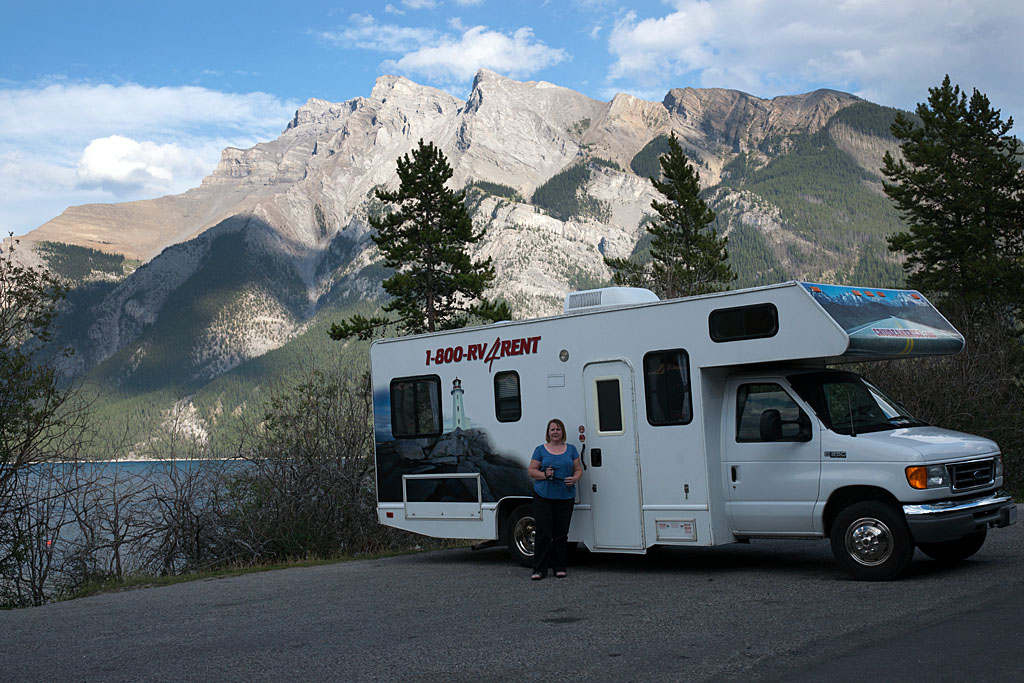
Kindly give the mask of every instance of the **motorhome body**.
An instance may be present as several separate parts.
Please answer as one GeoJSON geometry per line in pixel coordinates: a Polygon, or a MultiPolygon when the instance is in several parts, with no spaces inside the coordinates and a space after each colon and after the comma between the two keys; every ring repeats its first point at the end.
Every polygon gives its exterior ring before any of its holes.
{"type": "Polygon", "coordinates": [[[791,283],[662,302],[645,290],[614,288],[569,294],[564,315],[379,341],[371,346],[379,521],[433,537],[503,540],[520,562],[528,562],[532,547],[531,483],[525,472],[550,417],[561,417],[581,451],[584,468],[569,538],[597,552],[642,553],[655,545],[716,545],[763,537],[830,538],[839,563],[857,578],[878,579],[894,577],[908,565],[915,544],[937,556],[956,558],[978,550],[988,527],[1014,523],[1017,511],[1011,498],[1000,494],[1002,460],[997,446],[990,440],[922,425],[855,374],[827,369],[828,364],[960,352],[964,339],[919,292],[791,283]]]}

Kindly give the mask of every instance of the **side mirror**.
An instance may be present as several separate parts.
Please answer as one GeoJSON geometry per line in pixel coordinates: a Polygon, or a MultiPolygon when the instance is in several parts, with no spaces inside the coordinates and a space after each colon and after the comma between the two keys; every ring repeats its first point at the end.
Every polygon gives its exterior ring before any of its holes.
{"type": "Polygon", "coordinates": [[[760,419],[760,439],[763,441],[777,441],[782,438],[782,423],[780,411],[776,409],[768,409],[762,412],[760,419]]]}
{"type": "Polygon", "coordinates": [[[797,440],[805,442],[812,440],[813,436],[811,421],[806,415],[801,414],[797,421],[799,431],[797,440]]]}

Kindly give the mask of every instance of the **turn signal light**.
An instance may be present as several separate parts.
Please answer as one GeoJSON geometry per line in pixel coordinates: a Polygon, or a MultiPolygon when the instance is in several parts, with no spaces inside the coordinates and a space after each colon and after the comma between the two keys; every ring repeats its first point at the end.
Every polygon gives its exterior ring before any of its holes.
{"type": "Polygon", "coordinates": [[[948,485],[946,470],[944,465],[933,465],[929,466],[912,466],[906,468],[906,477],[909,484],[912,488],[920,490],[931,488],[940,488],[948,485]]]}
{"type": "Polygon", "coordinates": [[[906,476],[909,484],[912,488],[922,490],[927,488],[927,468],[922,466],[906,467],[906,476]]]}

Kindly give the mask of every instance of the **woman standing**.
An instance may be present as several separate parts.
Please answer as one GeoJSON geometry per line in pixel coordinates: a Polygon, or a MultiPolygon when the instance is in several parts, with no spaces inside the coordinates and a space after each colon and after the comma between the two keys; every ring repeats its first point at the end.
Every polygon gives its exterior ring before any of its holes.
{"type": "Polygon", "coordinates": [[[566,443],[565,423],[556,418],[550,420],[546,429],[545,443],[535,449],[528,470],[529,476],[535,480],[534,487],[533,506],[536,532],[534,562],[532,580],[540,580],[546,576],[549,568],[554,569],[555,578],[564,578],[566,574],[567,540],[575,500],[575,484],[582,475],[580,456],[574,445],[566,443]]]}

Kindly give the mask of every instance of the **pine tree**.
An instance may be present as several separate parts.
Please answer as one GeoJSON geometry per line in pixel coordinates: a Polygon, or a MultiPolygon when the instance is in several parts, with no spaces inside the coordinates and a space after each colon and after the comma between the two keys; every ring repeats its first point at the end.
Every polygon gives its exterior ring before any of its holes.
{"type": "Polygon", "coordinates": [[[1022,313],[1021,287],[1024,282],[1024,170],[1020,164],[1021,142],[1010,134],[1014,120],[1001,121],[1000,111],[992,109],[987,97],[975,90],[970,98],[946,76],[940,87],[930,88],[928,102],[917,105],[920,127],[901,113],[890,130],[901,144],[902,160],[885,153],[882,171],[891,182],[884,184],[884,191],[900,211],[910,230],[889,237],[889,249],[907,253],[908,284],[921,290],[974,305],[1009,307],[1011,312],[1022,313]]]}
{"type": "Polygon", "coordinates": [[[605,259],[606,264],[615,271],[615,284],[648,287],[662,298],[672,298],[721,291],[737,278],[727,261],[727,237],[719,236],[711,225],[715,219],[715,214],[700,197],[699,174],[684,154],[674,133],[668,140],[668,152],[660,157],[662,179],[652,179],[654,186],[668,201],[662,202],[655,200],[651,205],[659,216],[649,228],[652,238],[650,248],[651,264],[641,264],[628,259],[605,259]]]}
{"type": "Polygon", "coordinates": [[[445,156],[433,143],[424,144],[421,138],[417,148],[397,160],[400,188],[393,192],[377,189],[378,200],[397,206],[396,210],[381,217],[370,217],[370,223],[377,233],[372,237],[384,257],[386,266],[395,270],[394,274],[383,282],[383,288],[393,299],[383,307],[386,313],[397,313],[397,318],[355,316],[331,327],[329,334],[335,340],[354,336],[367,339],[384,326],[396,324],[400,332],[409,334],[461,327],[474,318],[489,320],[509,319],[511,315],[507,305],[483,299],[483,293],[493,280],[495,273],[490,259],[480,262],[472,261],[466,249],[483,238],[484,232],[474,232],[472,221],[466,208],[464,191],[456,192],[444,186],[453,174],[445,156]]]}

